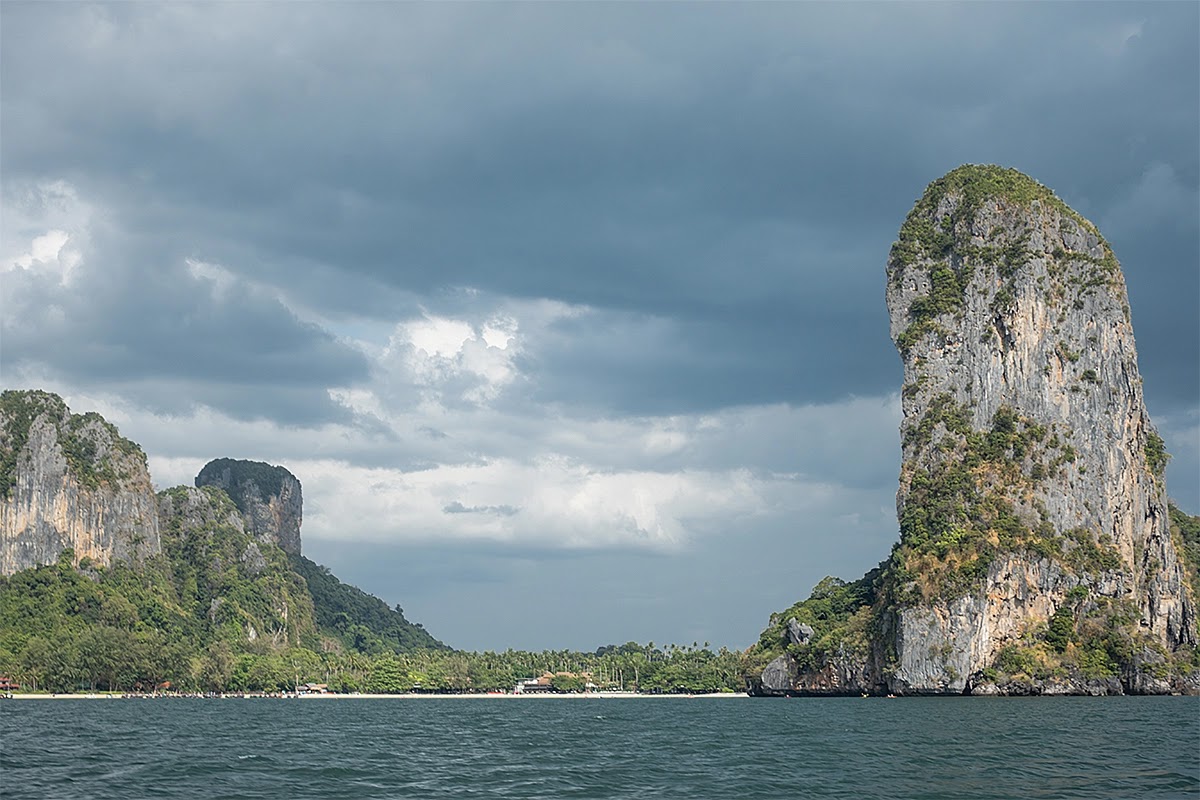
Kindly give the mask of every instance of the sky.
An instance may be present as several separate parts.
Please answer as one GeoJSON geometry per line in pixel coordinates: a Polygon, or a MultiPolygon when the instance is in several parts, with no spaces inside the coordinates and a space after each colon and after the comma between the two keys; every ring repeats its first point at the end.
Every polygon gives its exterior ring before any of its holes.
{"type": "Polygon", "coordinates": [[[885,558],[895,538],[902,364],[888,336],[884,266],[901,222],[926,184],[962,163],[998,163],[1030,174],[1102,228],[1125,271],[1148,408],[1172,455],[1168,491],[1186,511],[1200,512],[1200,11],[1197,3],[525,3],[4,3],[0,7],[0,386],[58,391],[76,413],[97,410],[145,449],[158,488],[186,484],[213,457],[248,458],[286,466],[304,485],[303,552],[461,649],[586,649],[628,641],[748,647],[769,620],[830,574],[853,580],[885,558]]]}

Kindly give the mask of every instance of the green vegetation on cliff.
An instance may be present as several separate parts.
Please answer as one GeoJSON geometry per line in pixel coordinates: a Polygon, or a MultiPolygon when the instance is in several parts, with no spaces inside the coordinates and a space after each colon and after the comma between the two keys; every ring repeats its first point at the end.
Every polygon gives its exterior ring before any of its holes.
{"type": "Polygon", "coordinates": [[[1164,478],[1166,468],[1171,456],[1166,450],[1164,440],[1158,435],[1156,431],[1150,430],[1147,435],[1144,451],[1147,466],[1156,477],[1160,480],[1164,478]]]}
{"type": "Polygon", "coordinates": [[[66,691],[82,688],[150,688],[166,680],[177,686],[276,688],[265,676],[283,674],[258,664],[275,664],[282,659],[310,664],[320,660],[318,652],[398,655],[424,647],[442,648],[440,643],[383,602],[344,584],[307,559],[294,562],[277,546],[259,541],[243,529],[239,513],[225,491],[212,487],[197,490],[179,487],[159,493],[163,553],[136,568],[119,562],[105,568],[84,558],[75,569],[73,551],[64,551],[58,562],[0,578],[0,672],[15,675],[29,686],[66,691]],[[212,676],[224,674],[220,664],[246,666],[244,680],[211,682],[212,676]]]}
{"type": "Polygon", "coordinates": [[[1063,202],[1052,190],[1017,170],[995,165],[963,165],[929,184],[901,226],[898,241],[893,245],[890,261],[907,267],[921,260],[938,262],[947,259],[954,250],[963,250],[970,225],[985,202],[1000,200],[1014,205],[1027,206],[1036,201],[1052,208],[1099,238],[1099,233],[1093,225],[1063,202]],[[939,225],[934,222],[935,215],[945,199],[952,194],[960,199],[952,212],[939,225]]]}
{"type": "Polygon", "coordinates": [[[900,545],[895,555],[915,577],[919,594],[906,596],[911,601],[961,596],[980,582],[996,555],[1021,550],[1057,560],[1071,570],[1094,574],[1119,567],[1119,558],[1110,540],[1093,541],[1086,530],[1078,529],[1058,534],[1046,520],[1043,508],[1037,502],[1025,503],[1024,497],[1046,480],[1058,478],[1077,455],[1055,426],[1042,426],[1005,406],[997,410],[987,430],[976,430],[970,424],[970,410],[944,394],[932,398],[920,422],[906,431],[904,443],[916,456],[936,452],[928,470],[914,471],[906,467],[901,478],[908,481],[908,496],[900,515],[900,545]]]}
{"type": "Polygon", "coordinates": [[[1012,686],[1031,685],[1039,681],[1059,681],[1070,678],[1081,678],[1088,681],[1132,681],[1137,673],[1144,673],[1159,680],[1194,673],[1200,666],[1200,651],[1188,647],[1170,653],[1161,645],[1140,634],[1138,627],[1140,616],[1133,604],[1125,600],[1091,596],[1085,587],[1079,585],[1044,625],[1031,626],[1020,639],[1001,649],[992,666],[981,671],[980,680],[1012,686]]]}
{"type": "Polygon", "coordinates": [[[215,485],[230,489],[229,494],[242,512],[246,513],[242,492],[231,490],[252,483],[258,487],[261,497],[265,498],[280,494],[284,481],[290,477],[294,478],[289,471],[282,467],[254,461],[225,458],[218,458],[205,465],[195,479],[195,487],[215,485]],[[224,483],[224,474],[227,470],[229,474],[228,487],[224,483]]]}
{"type": "Polygon", "coordinates": [[[169,565],[178,602],[192,620],[204,620],[204,628],[199,631],[201,645],[218,638],[233,642],[245,637],[270,636],[275,642],[295,645],[303,641],[313,642],[316,631],[312,599],[303,578],[293,571],[285,553],[275,546],[259,542],[241,527],[239,513],[227,493],[212,486],[196,491],[178,487],[160,492],[160,527],[165,557],[169,565]]]}
{"type": "Polygon", "coordinates": [[[158,494],[163,552],[135,567],[119,562],[107,568],[84,559],[75,567],[73,551],[64,551],[57,562],[0,578],[0,673],[12,676],[28,689],[66,692],[84,690],[150,690],[168,683],[175,689],[214,691],[288,691],[298,683],[326,683],[334,691],[396,692],[421,691],[461,692],[511,690],[516,682],[552,673],[555,691],[577,691],[592,683],[595,687],[660,692],[731,691],[742,688],[742,654],[698,645],[657,647],[629,644],[602,648],[594,653],[546,652],[463,653],[451,650],[381,600],[341,582],[322,566],[257,539],[244,529],[239,511],[224,490],[208,485],[202,489],[177,487],[158,494]]]}
{"type": "Polygon", "coordinates": [[[137,458],[144,467],[145,455],[135,443],[121,436],[115,427],[94,411],[77,415],[70,414],[62,398],[55,394],[39,390],[6,390],[0,394],[0,419],[5,423],[0,428],[0,499],[9,497],[16,480],[17,461],[28,440],[31,427],[36,419],[43,417],[54,425],[58,441],[67,463],[68,472],[87,488],[94,489],[103,484],[112,484],[128,476],[122,473],[113,456],[137,458]]]}
{"type": "Polygon", "coordinates": [[[761,634],[757,643],[752,647],[747,660],[748,680],[753,681],[767,661],[785,652],[791,656],[801,671],[817,672],[836,658],[850,658],[865,661],[869,657],[871,636],[877,623],[875,613],[885,562],[859,580],[849,583],[828,575],[815,586],[807,599],[771,616],[769,625],[761,634]],[[789,625],[807,625],[813,631],[807,642],[797,642],[789,633],[789,625]]]}
{"type": "Polygon", "coordinates": [[[1178,552],[1187,569],[1187,574],[1193,593],[1200,598],[1200,517],[1187,514],[1173,504],[1169,504],[1168,509],[1171,533],[1178,552]]]}
{"type": "Polygon", "coordinates": [[[888,258],[891,281],[901,281],[909,268],[916,268],[928,277],[929,293],[914,299],[908,310],[908,323],[896,341],[903,355],[926,336],[947,334],[937,319],[946,314],[962,312],[968,287],[979,269],[987,266],[1004,281],[991,300],[990,310],[999,317],[1011,311],[1015,303],[1016,273],[1030,261],[1029,231],[979,230],[975,219],[986,202],[1027,207],[1036,202],[1058,214],[1095,238],[1103,253],[1099,258],[1084,252],[1069,252],[1060,246],[1046,256],[1051,263],[1046,267],[1053,280],[1047,295],[1062,300],[1070,283],[1080,294],[1119,280],[1119,267],[1109,245],[1092,224],[1068,206],[1048,188],[1016,170],[992,165],[963,165],[930,184],[905,219],[888,258]],[[1084,268],[1081,274],[1064,269],[1069,262],[1084,268]]]}
{"type": "Polygon", "coordinates": [[[317,625],[328,634],[337,636],[346,647],[364,653],[407,652],[423,648],[441,649],[446,647],[434,638],[420,624],[409,623],[399,606],[393,609],[380,599],[357,588],[343,583],[330,573],[329,569],[301,556],[291,556],[291,567],[304,579],[313,602],[317,625]]]}

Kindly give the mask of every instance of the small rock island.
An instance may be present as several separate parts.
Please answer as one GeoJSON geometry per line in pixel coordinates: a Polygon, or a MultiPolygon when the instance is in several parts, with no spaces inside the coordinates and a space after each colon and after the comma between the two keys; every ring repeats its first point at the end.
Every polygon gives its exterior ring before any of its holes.
{"type": "Polygon", "coordinates": [[[887,262],[887,299],[892,337],[904,362],[902,456],[897,503],[900,540],[879,567],[852,584],[826,577],[807,600],[774,617],[751,652],[750,691],[762,695],[917,694],[1156,694],[1200,691],[1193,570],[1181,560],[1182,542],[1172,527],[1163,475],[1168,455],[1146,412],[1123,273],[1110,247],[1095,226],[1034,180],[1010,168],[967,165],[931,183],[905,219],[887,262]]]}

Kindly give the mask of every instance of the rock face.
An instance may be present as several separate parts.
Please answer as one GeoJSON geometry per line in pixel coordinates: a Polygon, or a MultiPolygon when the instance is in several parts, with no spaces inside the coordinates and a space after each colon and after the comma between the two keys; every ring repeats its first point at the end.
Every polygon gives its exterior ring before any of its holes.
{"type": "Polygon", "coordinates": [[[786,624],[788,637],[791,643],[796,644],[807,644],[812,638],[815,632],[813,628],[807,624],[801,623],[794,619],[789,619],[786,624]]]}
{"type": "Polygon", "coordinates": [[[1145,409],[1123,274],[1107,242],[1092,225],[1040,184],[1013,170],[965,165],[930,184],[905,221],[888,260],[887,301],[893,338],[904,361],[902,463],[897,500],[900,542],[879,569],[853,585],[829,579],[789,613],[816,623],[813,645],[802,643],[779,621],[763,635],[764,647],[786,651],[760,683],[764,693],[806,693],[839,675],[848,692],[1025,694],[1193,691],[1200,682],[1186,655],[1196,646],[1196,595],[1171,535],[1164,478],[1167,455],[1145,409]]]}
{"type": "Polygon", "coordinates": [[[73,415],[59,396],[41,391],[5,391],[0,398],[0,574],[10,574],[33,566],[54,563],[65,549],[72,548],[76,562],[84,557],[105,566],[115,561],[137,563],[161,551],[156,500],[143,452],[97,414],[73,415]]]}
{"type": "Polygon", "coordinates": [[[242,516],[228,501],[223,504],[201,489],[180,488],[164,492],[158,498],[160,519],[169,531],[176,532],[182,536],[190,535],[197,531],[206,531],[224,526],[237,533],[245,533],[242,516]]]}
{"type": "Polygon", "coordinates": [[[260,462],[229,459],[217,459],[208,463],[195,478],[196,487],[215,486],[227,492],[243,515],[246,529],[261,541],[275,544],[289,554],[297,555],[301,553],[302,494],[300,481],[285,468],[260,462]]]}
{"type": "Polygon", "coordinates": [[[1001,649],[1069,603],[1068,596],[1133,605],[1140,630],[1169,650],[1195,643],[1195,605],[1170,536],[1163,471],[1166,455],[1145,409],[1123,276],[1110,248],[1095,228],[1043,187],[1017,172],[993,167],[963,167],[931,185],[904,224],[889,261],[887,297],[892,333],[905,363],[903,457],[897,505],[909,570],[923,576],[920,601],[895,613],[895,688],[907,691],[962,691],[970,675],[991,665],[1001,649]]]}

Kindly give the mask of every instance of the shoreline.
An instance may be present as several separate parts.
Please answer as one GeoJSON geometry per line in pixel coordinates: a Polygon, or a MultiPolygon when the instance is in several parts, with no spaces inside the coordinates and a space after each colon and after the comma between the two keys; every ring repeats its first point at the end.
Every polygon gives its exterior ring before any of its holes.
{"type": "Polygon", "coordinates": [[[16,693],[4,699],[29,701],[52,700],[162,700],[185,699],[216,700],[348,700],[364,699],[377,700],[526,700],[556,699],[561,700],[658,699],[689,699],[744,698],[750,695],[741,693],[657,694],[628,692],[540,693],[466,693],[459,694],[417,693],[383,694],[353,693],[258,694],[254,693],[207,695],[74,693],[66,694],[16,693]]]}
{"type": "MultiPolygon", "coordinates": [[[[132,694],[76,693],[69,694],[17,693],[0,697],[0,707],[8,700],[24,701],[135,700],[387,700],[395,701],[418,700],[613,700],[721,699],[754,697],[746,693],[659,694],[629,692],[594,692],[588,693],[466,693],[459,694],[417,693],[383,694],[357,693],[256,694],[258,693],[201,695],[183,694],[132,694]]],[[[858,699],[860,695],[780,695],[771,699],[858,699]]],[[[1164,694],[1160,695],[1111,695],[1123,697],[1149,696],[1164,697],[1197,697],[1189,694],[1164,694]]],[[[910,697],[965,697],[964,695],[936,695],[886,696],[887,699],[910,697]]],[[[1016,697],[1093,697],[1090,695],[1032,695],[1016,697]]],[[[885,695],[871,695],[870,699],[884,699],[885,695]]]]}

